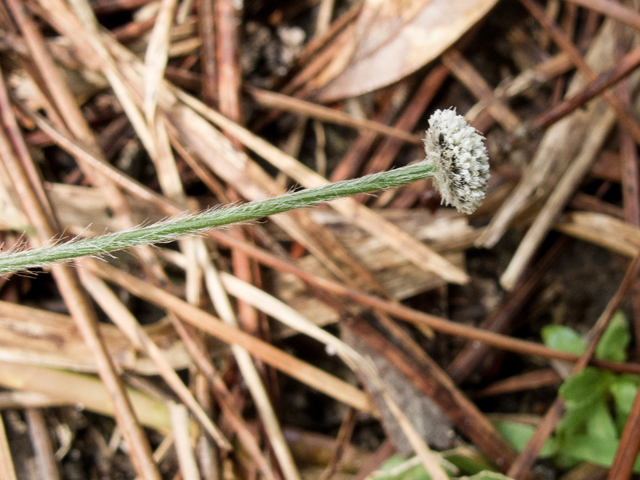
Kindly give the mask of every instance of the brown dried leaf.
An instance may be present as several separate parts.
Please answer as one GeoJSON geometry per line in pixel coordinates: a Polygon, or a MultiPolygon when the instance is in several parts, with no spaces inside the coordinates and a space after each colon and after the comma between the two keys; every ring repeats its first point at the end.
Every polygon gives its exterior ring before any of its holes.
{"type": "Polygon", "coordinates": [[[379,0],[367,0],[360,14],[348,45],[341,49],[343,55],[337,55],[314,82],[316,88],[322,88],[318,98],[324,102],[362,94],[395,82],[418,69],[438,56],[480,19],[494,6],[497,0],[399,0],[395,1],[379,0]]]}

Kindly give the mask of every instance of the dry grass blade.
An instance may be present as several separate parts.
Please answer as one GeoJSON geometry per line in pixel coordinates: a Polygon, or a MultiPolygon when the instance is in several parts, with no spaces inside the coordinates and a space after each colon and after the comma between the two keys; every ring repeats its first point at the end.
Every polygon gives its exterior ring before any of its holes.
{"type": "MultiPolygon", "coordinates": [[[[231,348],[244,379],[250,391],[262,419],[276,456],[284,475],[287,480],[298,480],[300,475],[285,440],[274,410],[259,374],[248,351],[240,346],[232,344],[231,348]]],[[[210,259],[206,248],[203,242],[198,242],[196,253],[198,263],[204,274],[206,286],[214,306],[223,322],[231,327],[238,328],[238,323],[230,302],[221,281],[218,273],[210,259]]]]}
{"type": "Polygon", "coordinates": [[[621,220],[602,214],[586,212],[574,212],[565,215],[553,226],[557,230],[580,239],[594,243],[612,251],[630,257],[634,257],[640,247],[640,229],[621,220]]]}
{"type": "Polygon", "coordinates": [[[178,458],[182,478],[187,479],[196,479],[201,477],[198,468],[191,443],[190,433],[188,428],[189,422],[188,410],[182,405],[171,402],[167,405],[170,413],[173,434],[173,438],[178,458]]]}
{"type": "Polygon", "coordinates": [[[572,3],[585,7],[606,15],[619,21],[633,26],[636,30],[640,30],[640,13],[633,9],[623,4],[608,0],[566,0],[572,3]]]}
{"type": "Polygon", "coordinates": [[[90,260],[85,260],[82,264],[96,275],[118,285],[139,297],[156,304],[173,312],[185,321],[199,329],[229,344],[236,344],[246,349],[252,355],[306,384],[361,411],[374,413],[375,409],[367,395],[356,388],[319,369],[286,354],[280,350],[237,329],[228,326],[215,317],[156,287],[151,286],[134,277],[107,265],[98,264],[90,260]]]}
{"type": "Polygon", "coordinates": [[[615,117],[612,111],[606,110],[592,126],[591,132],[586,138],[580,151],[559,181],[549,198],[525,236],[500,280],[503,287],[508,290],[513,289],[516,283],[520,278],[525,268],[548,232],[552,224],[568,201],[573,193],[588,171],[614,123],[615,117]]]}
{"type": "MultiPolygon", "coordinates": [[[[74,371],[96,373],[97,369],[95,360],[88,346],[80,340],[81,336],[77,326],[71,317],[0,300],[0,335],[9,345],[2,348],[0,358],[5,361],[14,361],[65,369],[74,371]]],[[[99,331],[110,354],[118,367],[144,375],[154,375],[158,373],[157,366],[147,358],[132,354],[130,342],[119,329],[112,325],[100,324],[99,331]]],[[[163,345],[162,352],[163,358],[170,363],[172,369],[184,369],[191,363],[188,355],[168,320],[163,320],[153,325],[143,327],[146,334],[155,342],[163,345]]]]}
{"type": "MultiPolygon", "coordinates": [[[[80,332],[95,357],[99,372],[106,385],[115,407],[116,413],[125,437],[131,448],[133,462],[138,473],[146,480],[159,479],[159,474],[152,461],[149,444],[137,420],[123,385],[116,373],[111,359],[96,329],[97,319],[86,293],[82,289],[75,274],[68,266],[57,265],[52,268],[52,272],[67,306],[78,326],[80,332]]],[[[21,163],[14,155],[6,137],[0,134],[0,156],[10,176],[20,195],[20,199],[31,222],[35,228],[41,243],[56,236],[58,227],[55,217],[46,214],[52,209],[44,206],[34,192],[40,190],[31,188],[29,179],[21,163]]],[[[0,81],[0,108],[5,119],[12,118],[4,81],[0,81]]],[[[34,161],[29,157],[19,159],[26,164],[30,164],[34,161]]]]}
{"type": "Polygon", "coordinates": [[[8,440],[7,440],[5,428],[3,419],[0,416],[0,472],[3,478],[10,480],[17,480],[14,466],[8,440]]]}
{"type": "Polygon", "coordinates": [[[411,422],[397,404],[391,397],[374,367],[371,364],[371,371],[365,373],[372,381],[383,397],[385,402],[402,429],[425,469],[425,470],[433,480],[447,480],[449,477],[446,473],[436,457],[425,442],[420,436],[411,422]]]}
{"type": "MultiPolygon", "coordinates": [[[[539,145],[534,157],[517,186],[493,217],[489,227],[478,240],[476,244],[486,247],[494,247],[516,215],[537,199],[546,196],[555,186],[555,182],[567,167],[567,163],[578,154],[585,139],[591,136],[589,132],[596,131],[596,126],[607,109],[607,102],[602,99],[597,99],[587,104],[584,110],[574,112],[548,129],[539,145]]],[[[614,57],[612,38],[616,26],[610,21],[604,24],[597,38],[592,44],[585,60],[596,71],[601,71],[610,67],[614,57]]],[[[567,94],[569,96],[583,87],[587,80],[582,76],[578,76],[572,82],[567,94]]],[[[585,150],[583,155],[587,156],[590,153],[585,150]]]]}
{"type": "Polygon", "coordinates": [[[94,299],[109,316],[114,323],[124,332],[135,347],[143,351],[156,363],[160,374],[197,419],[216,442],[221,449],[231,450],[231,445],[205,412],[189,391],[157,346],[139,325],[136,320],[126,307],[119,301],[117,297],[103,282],[87,272],[80,270],[80,277],[83,284],[94,299]]]}
{"type": "Polygon", "coordinates": [[[260,105],[277,109],[289,111],[321,120],[364,130],[368,130],[401,140],[405,142],[421,145],[423,142],[420,136],[410,134],[403,130],[391,127],[375,122],[356,118],[350,115],[292,97],[259,89],[252,88],[248,88],[249,93],[260,105]]]}
{"type": "Polygon", "coordinates": [[[194,330],[190,325],[186,325],[173,314],[169,314],[176,329],[185,342],[194,361],[200,370],[207,378],[212,388],[220,406],[243,446],[248,451],[261,473],[269,480],[275,480],[275,476],[270,466],[264,457],[254,435],[242,418],[238,406],[232,402],[232,396],[210,359],[203,353],[202,342],[198,342],[194,330]]]}
{"type": "Polygon", "coordinates": [[[39,409],[30,409],[25,409],[25,415],[29,428],[29,434],[32,446],[34,450],[40,478],[44,480],[56,480],[60,478],[58,467],[56,463],[48,429],[43,412],[39,409]]]}
{"type": "MultiPolygon", "coordinates": [[[[41,394],[64,405],[81,405],[88,410],[108,416],[115,417],[115,411],[104,383],[98,377],[31,365],[12,362],[0,362],[0,383],[3,387],[28,392],[33,392],[41,394]],[[61,390],[60,385],[66,386],[61,390]]],[[[167,432],[171,430],[169,415],[165,404],[137,390],[127,388],[127,393],[137,417],[142,425],[163,432],[167,432]]]]}
{"type": "Polygon", "coordinates": [[[160,9],[150,38],[148,47],[145,56],[145,92],[143,104],[143,109],[147,122],[151,127],[155,122],[155,114],[157,102],[157,95],[164,77],[164,71],[167,63],[169,46],[170,41],[169,37],[175,9],[177,4],[177,0],[163,0],[160,5],[160,9]]]}
{"type": "Polygon", "coordinates": [[[452,49],[443,55],[442,60],[443,64],[460,80],[469,88],[482,104],[491,114],[498,123],[508,132],[513,133],[521,123],[520,119],[513,113],[509,107],[496,97],[492,89],[484,80],[467,60],[466,61],[459,51],[455,49],[452,49]]]}
{"type": "Polygon", "coordinates": [[[436,458],[425,443],[402,411],[388,393],[376,368],[345,343],[316,326],[297,312],[264,292],[228,274],[223,274],[221,278],[228,292],[270,315],[298,331],[334,348],[337,354],[352,368],[366,376],[373,383],[400,424],[402,429],[427,470],[433,478],[444,480],[448,478],[436,458]]]}
{"type": "Polygon", "coordinates": [[[244,301],[274,318],[298,332],[305,334],[334,349],[339,356],[352,368],[357,369],[359,363],[363,361],[358,354],[336,337],[317,326],[292,308],[267,293],[229,274],[221,273],[221,280],[228,293],[244,301]]]}

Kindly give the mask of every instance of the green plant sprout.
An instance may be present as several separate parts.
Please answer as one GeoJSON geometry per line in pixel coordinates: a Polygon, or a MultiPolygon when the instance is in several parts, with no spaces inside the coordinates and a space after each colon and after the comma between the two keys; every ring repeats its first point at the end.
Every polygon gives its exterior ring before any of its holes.
{"type": "MultiPolygon", "coordinates": [[[[483,461],[473,457],[472,451],[466,451],[462,455],[454,449],[448,452],[436,453],[439,462],[449,477],[453,480],[512,480],[504,475],[494,471],[483,461]]],[[[366,480],[430,480],[431,478],[416,456],[405,459],[396,454],[383,463],[380,468],[368,476],[366,480]]]]}
{"type": "Polygon", "coordinates": [[[183,236],[201,233],[214,228],[252,220],[296,209],[308,207],[343,197],[393,188],[434,176],[443,201],[454,206],[461,212],[472,213],[484,199],[489,171],[488,159],[482,136],[453,110],[438,110],[431,116],[425,142],[426,159],[417,164],[356,179],[337,182],[268,199],[231,207],[211,210],[195,215],[176,218],[145,227],[140,227],[93,238],[72,241],[56,245],[10,253],[0,256],[0,274],[46,266],[50,264],[85,256],[95,256],[139,245],[171,241],[183,236]]]}
{"type": "MultiPolygon", "coordinates": [[[[611,466],[627,419],[640,383],[640,376],[629,374],[618,374],[589,367],[579,373],[571,376],[561,385],[559,393],[565,400],[565,412],[553,437],[549,437],[538,458],[552,458],[560,468],[570,468],[582,462],[588,461],[607,467],[611,466]]],[[[631,339],[627,321],[622,311],[616,311],[595,351],[595,358],[618,362],[626,362],[627,355],[626,351],[631,339]]],[[[587,346],[576,331],[568,327],[556,325],[550,325],[543,328],[542,339],[547,346],[577,354],[583,353],[587,346]]],[[[534,433],[534,427],[514,422],[501,422],[496,426],[517,451],[521,451],[534,433]]],[[[635,461],[634,472],[640,474],[640,457],[635,461]]]]}

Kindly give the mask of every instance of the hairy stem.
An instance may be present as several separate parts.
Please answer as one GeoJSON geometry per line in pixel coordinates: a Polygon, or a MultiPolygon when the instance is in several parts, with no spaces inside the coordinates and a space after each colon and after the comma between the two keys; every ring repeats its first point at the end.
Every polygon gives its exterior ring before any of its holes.
{"type": "Polygon", "coordinates": [[[300,208],[304,208],[343,197],[396,187],[433,176],[434,170],[433,165],[424,162],[414,165],[351,180],[347,180],[238,206],[210,211],[188,217],[171,220],[152,225],[93,238],[69,242],[58,245],[29,250],[0,256],[0,274],[39,267],[58,262],[85,256],[93,256],[143,244],[148,244],[171,241],[182,236],[198,233],[225,225],[252,220],[300,208]]]}

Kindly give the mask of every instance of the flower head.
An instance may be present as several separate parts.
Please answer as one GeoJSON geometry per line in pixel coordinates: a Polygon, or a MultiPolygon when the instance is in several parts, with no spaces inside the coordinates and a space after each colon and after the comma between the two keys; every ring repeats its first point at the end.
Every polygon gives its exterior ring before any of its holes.
{"type": "Polygon", "coordinates": [[[436,186],[442,197],[442,202],[454,206],[458,211],[468,214],[473,213],[482,202],[485,196],[489,174],[489,166],[487,152],[483,141],[484,137],[466,122],[462,116],[456,114],[455,110],[438,110],[429,119],[430,128],[426,131],[425,146],[426,156],[425,161],[433,164],[436,168],[435,175],[436,186]]]}

